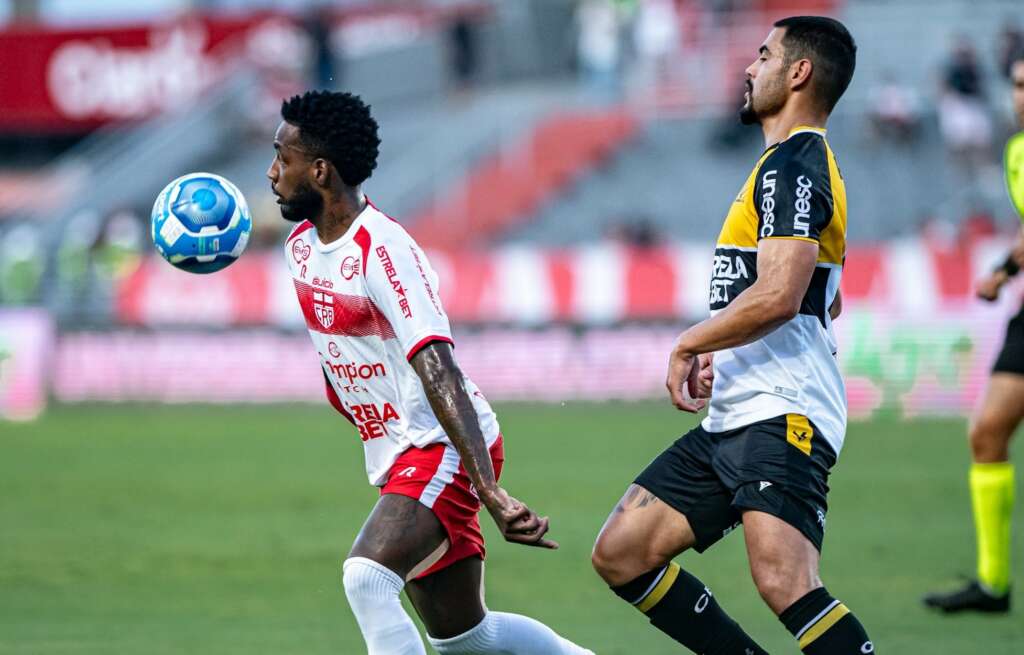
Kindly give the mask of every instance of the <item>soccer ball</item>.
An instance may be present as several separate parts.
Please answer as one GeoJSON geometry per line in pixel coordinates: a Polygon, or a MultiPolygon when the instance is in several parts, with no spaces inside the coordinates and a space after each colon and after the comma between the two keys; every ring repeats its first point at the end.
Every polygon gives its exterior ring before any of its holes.
{"type": "Polygon", "coordinates": [[[182,176],[169,183],[157,197],[151,216],[151,235],[156,248],[165,259],[177,268],[193,273],[212,273],[229,265],[241,255],[248,242],[252,226],[252,218],[244,197],[235,185],[224,178],[213,174],[200,172],[182,176]]]}

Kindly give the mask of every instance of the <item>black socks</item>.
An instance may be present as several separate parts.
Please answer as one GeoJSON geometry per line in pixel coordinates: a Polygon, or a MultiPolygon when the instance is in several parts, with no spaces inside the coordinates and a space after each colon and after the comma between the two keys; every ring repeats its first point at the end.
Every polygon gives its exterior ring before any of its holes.
{"type": "Polygon", "coordinates": [[[699,580],[673,562],[664,567],[650,571],[624,585],[611,588],[615,593],[647,615],[653,625],[699,655],[767,655],[719,605],[709,589],[699,580]]]}
{"type": "Polygon", "coordinates": [[[795,602],[781,614],[779,618],[785,626],[796,638],[802,651],[809,655],[868,655],[874,653],[874,647],[862,625],[844,604],[835,599],[822,587],[810,592],[795,602]]]}

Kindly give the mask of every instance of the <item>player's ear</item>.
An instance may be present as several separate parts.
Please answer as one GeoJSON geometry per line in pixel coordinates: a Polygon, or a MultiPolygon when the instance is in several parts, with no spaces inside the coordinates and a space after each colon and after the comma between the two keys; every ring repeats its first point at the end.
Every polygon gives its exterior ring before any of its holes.
{"type": "Polygon", "coordinates": [[[806,85],[810,80],[813,70],[813,64],[810,59],[802,58],[790,64],[789,77],[790,88],[794,90],[798,89],[806,85]]]}
{"type": "Polygon", "coordinates": [[[313,161],[313,177],[317,185],[326,188],[330,187],[331,169],[330,163],[325,158],[318,158],[313,161]]]}

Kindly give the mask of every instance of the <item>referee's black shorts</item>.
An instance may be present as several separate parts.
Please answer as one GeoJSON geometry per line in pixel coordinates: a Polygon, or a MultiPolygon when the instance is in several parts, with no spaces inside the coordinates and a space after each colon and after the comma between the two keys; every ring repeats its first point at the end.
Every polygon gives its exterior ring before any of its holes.
{"type": "Polygon", "coordinates": [[[738,525],[744,510],[762,511],[777,517],[801,531],[820,552],[824,536],[829,472],[836,460],[835,452],[806,417],[788,414],[729,431],[711,433],[697,426],[658,456],[634,481],[686,517],[696,537],[695,551],[703,552],[738,525]]]}
{"type": "Polygon", "coordinates": [[[1024,375],[1024,307],[1021,311],[1009,321],[1003,347],[993,367],[993,372],[1003,372],[1024,375]]]}

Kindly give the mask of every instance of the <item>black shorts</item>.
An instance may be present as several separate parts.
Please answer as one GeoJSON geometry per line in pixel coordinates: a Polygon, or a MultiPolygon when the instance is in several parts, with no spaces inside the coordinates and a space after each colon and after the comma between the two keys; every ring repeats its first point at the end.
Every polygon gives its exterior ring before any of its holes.
{"type": "Polygon", "coordinates": [[[801,415],[789,414],[752,424],[735,430],[711,433],[698,426],[682,437],[660,455],[636,478],[635,482],[687,517],[696,537],[695,549],[701,553],[739,525],[743,510],[761,511],[777,517],[799,530],[821,551],[824,534],[829,472],[836,460],[835,453],[811,422],[801,415]]]}
{"type": "Polygon", "coordinates": [[[1024,375],[1024,308],[1009,322],[1003,347],[993,367],[993,372],[1003,372],[1024,375]]]}

